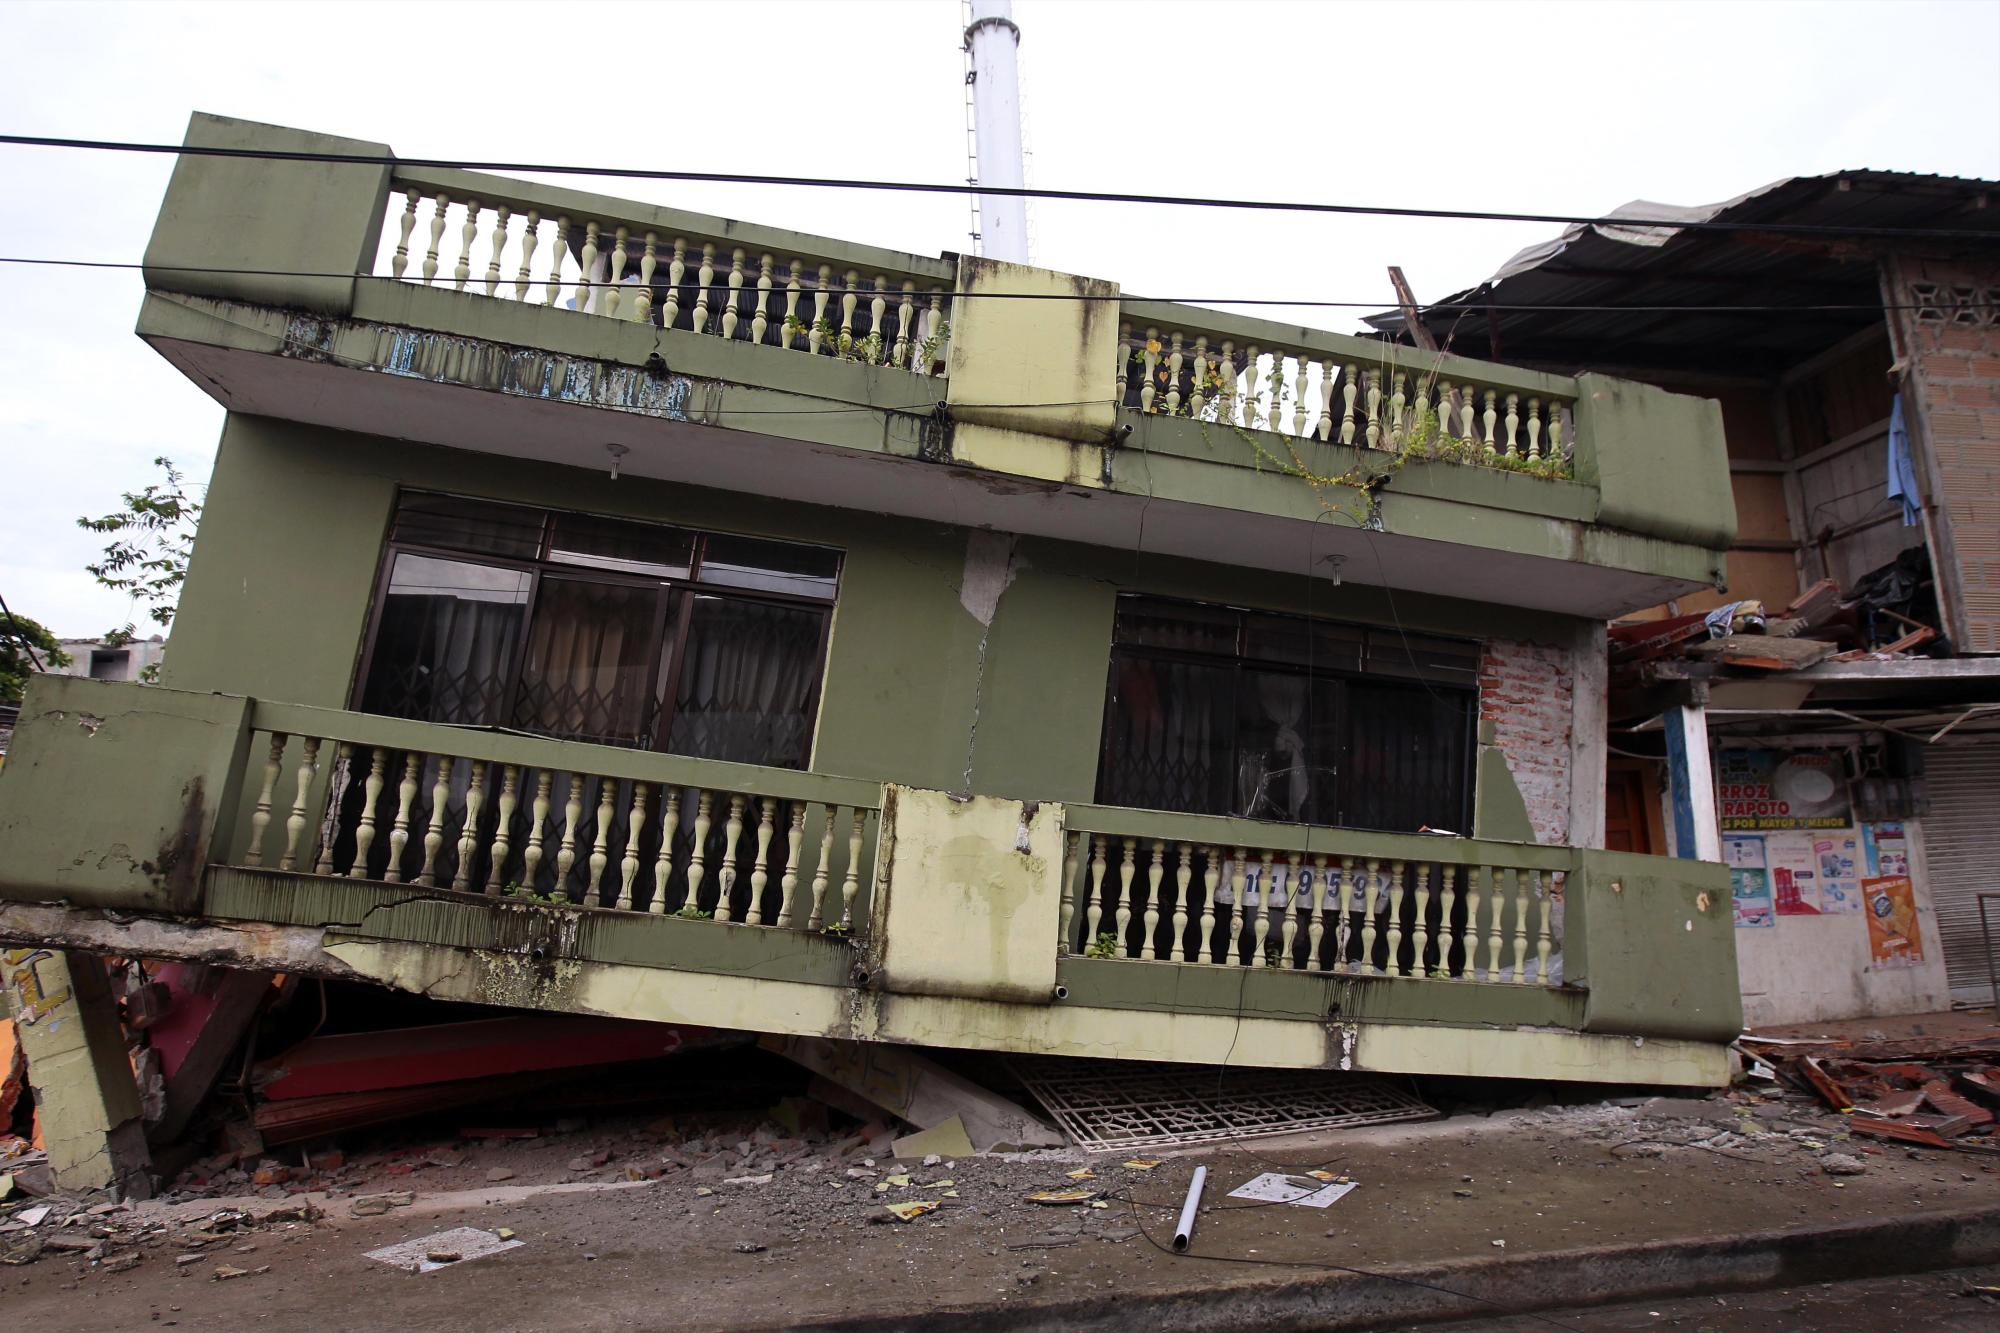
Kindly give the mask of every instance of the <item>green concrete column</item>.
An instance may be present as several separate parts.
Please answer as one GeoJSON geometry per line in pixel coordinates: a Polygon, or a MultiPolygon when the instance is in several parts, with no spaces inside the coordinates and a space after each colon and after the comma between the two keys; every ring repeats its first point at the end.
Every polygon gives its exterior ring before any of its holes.
{"type": "Polygon", "coordinates": [[[150,1159],[141,1118],[141,1104],[116,1008],[101,961],[93,956],[31,948],[0,951],[0,976],[6,980],[9,1010],[16,1023],[30,1086],[34,1088],[51,1167],[58,1187],[78,1193],[114,1188],[123,1199],[151,1197],[150,1159]]]}

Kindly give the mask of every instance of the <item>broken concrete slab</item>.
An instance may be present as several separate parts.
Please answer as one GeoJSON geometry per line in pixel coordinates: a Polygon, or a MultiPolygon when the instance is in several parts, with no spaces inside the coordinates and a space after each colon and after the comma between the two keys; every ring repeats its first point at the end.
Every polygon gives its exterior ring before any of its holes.
{"type": "Polygon", "coordinates": [[[521,1247],[524,1243],[517,1239],[504,1239],[492,1232],[468,1227],[461,1227],[366,1252],[365,1257],[414,1273],[426,1273],[476,1260],[521,1247]],[[446,1260],[443,1255],[456,1255],[446,1260]]]}
{"type": "Polygon", "coordinates": [[[973,1155],[974,1150],[961,1116],[953,1115],[948,1119],[932,1127],[894,1141],[892,1148],[893,1155],[898,1158],[920,1159],[929,1157],[954,1158],[973,1155]]]}
{"type": "Polygon", "coordinates": [[[1020,1106],[950,1071],[911,1048],[872,1042],[836,1041],[824,1038],[767,1036],[759,1043],[912,1125],[928,1129],[958,1115],[976,1151],[1064,1145],[1066,1139],[1020,1106]]]}

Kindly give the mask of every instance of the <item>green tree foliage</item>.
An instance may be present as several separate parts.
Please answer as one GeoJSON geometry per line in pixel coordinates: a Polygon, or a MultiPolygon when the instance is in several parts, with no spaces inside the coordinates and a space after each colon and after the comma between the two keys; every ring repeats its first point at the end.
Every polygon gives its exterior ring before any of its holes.
{"type": "Polygon", "coordinates": [[[44,626],[25,616],[0,613],[0,703],[20,703],[28,676],[36,669],[36,660],[45,668],[67,666],[71,660],[60,648],[55,638],[44,626]]]}
{"type": "MultiPolygon", "coordinates": [[[[202,506],[188,496],[185,479],[169,458],[159,457],[153,460],[165,477],[137,492],[125,492],[121,507],[99,518],[81,517],[76,522],[85,529],[110,536],[102,560],[85,566],[102,586],[127,594],[145,607],[145,617],[163,629],[169,628],[186,571],[202,506]]],[[[137,638],[136,624],[130,622],[105,634],[107,644],[117,646],[137,638]]]]}

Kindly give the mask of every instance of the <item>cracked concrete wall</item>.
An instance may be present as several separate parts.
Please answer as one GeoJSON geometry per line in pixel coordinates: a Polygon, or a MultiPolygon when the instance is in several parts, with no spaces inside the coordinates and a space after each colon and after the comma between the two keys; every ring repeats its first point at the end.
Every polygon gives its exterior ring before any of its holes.
{"type": "Polygon", "coordinates": [[[7,981],[8,1009],[16,1023],[30,1084],[35,1090],[50,1165],[60,1188],[82,1193],[115,1186],[125,1198],[150,1197],[149,1159],[141,1115],[141,1104],[118,1016],[101,961],[97,957],[30,947],[0,951],[0,973],[7,981]]]}

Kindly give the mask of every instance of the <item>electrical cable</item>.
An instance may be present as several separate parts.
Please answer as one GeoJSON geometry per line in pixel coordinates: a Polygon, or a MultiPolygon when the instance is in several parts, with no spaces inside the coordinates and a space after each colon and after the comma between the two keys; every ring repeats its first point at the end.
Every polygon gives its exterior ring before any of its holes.
{"type": "Polygon", "coordinates": [[[1658,219],[1380,205],[1294,202],[1173,195],[984,185],[977,182],[941,183],[735,172],[704,172],[651,168],[599,167],[264,148],[249,148],[10,134],[0,134],[0,145],[141,154],[388,167],[409,170],[440,169],[691,182],[1044,199],[1083,202],[1407,218],[1669,229],[1679,231],[1855,238],[2000,241],[2000,233],[1978,229],[1866,227],[1834,224],[1730,222],[1712,220],[1658,219]]]}
{"type": "Polygon", "coordinates": [[[4,615],[13,635],[27,651],[35,670],[39,672],[45,672],[49,669],[43,662],[37,650],[34,642],[20,624],[4,601],[4,597],[0,597],[0,615],[4,615]]]}
{"type": "MultiPolygon", "coordinates": [[[[1874,302],[1798,304],[1541,304],[1438,301],[1425,306],[1426,312],[1457,312],[1459,316],[1486,311],[1498,313],[1617,313],[1741,315],[1764,314],[1879,313],[1935,308],[1921,303],[1889,304],[1874,302]]],[[[1133,293],[1099,294],[1069,292],[939,292],[955,302],[970,300],[1091,303],[1148,303],[1184,305],[1383,310],[1385,301],[1191,296],[1161,297],[1133,293]]],[[[446,288],[442,277],[432,283],[375,273],[290,269],[261,269],[30,256],[0,256],[0,264],[116,271],[150,271],[221,276],[321,279],[372,279],[415,286],[446,288]]],[[[672,289],[679,292],[756,295],[756,287],[683,282],[672,289]]],[[[640,282],[561,278],[559,287],[584,289],[637,288],[640,282]]],[[[799,291],[875,296],[874,288],[832,286],[803,288],[799,291]]],[[[2000,300],[1955,303],[1951,309],[2000,309],[2000,300]]],[[[483,275],[467,278],[464,290],[483,286],[487,279],[483,275]]],[[[516,286],[518,278],[503,278],[497,285],[504,290],[516,286]]],[[[893,302],[900,300],[901,291],[885,290],[880,294],[893,302]]],[[[531,280],[530,289],[546,288],[545,277],[531,280]]],[[[666,290],[671,284],[656,280],[652,288],[666,290]]],[[[767,291],[774,295],[784,290],[775,285],[767,291]]],[[[912,294],[929,298],[929,291],[912,294]]]]}

